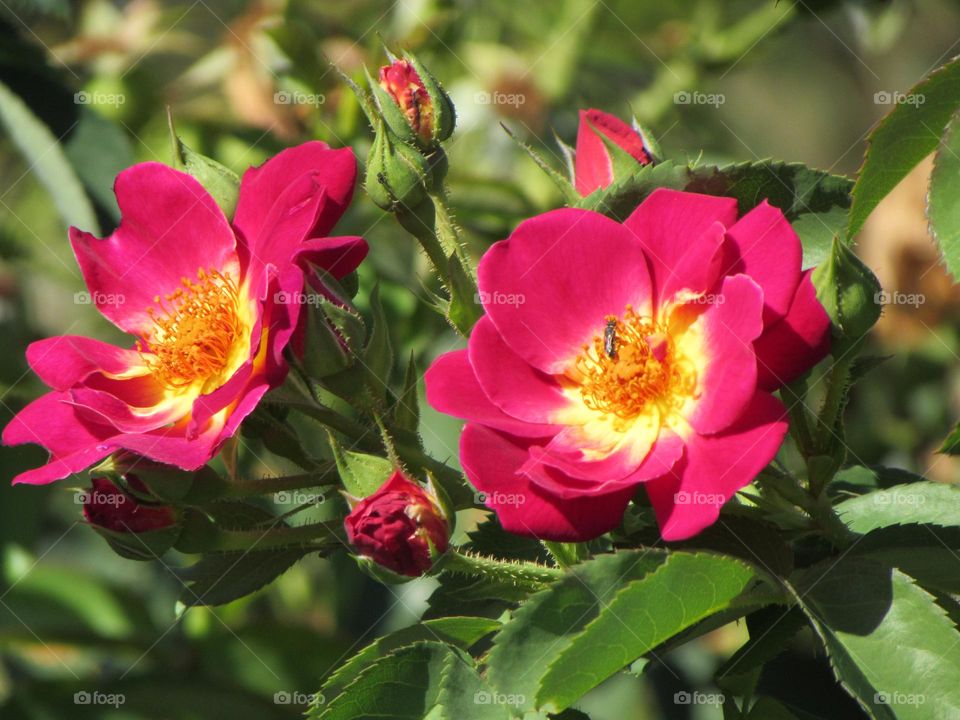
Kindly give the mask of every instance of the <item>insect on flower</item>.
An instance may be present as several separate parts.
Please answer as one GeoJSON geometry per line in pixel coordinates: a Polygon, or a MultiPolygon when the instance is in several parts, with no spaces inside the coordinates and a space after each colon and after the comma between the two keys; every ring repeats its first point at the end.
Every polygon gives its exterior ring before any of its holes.
{"type": "Polygon", "coordinates": [[[610,359],[616,359],[617,353],[617,339],[616,335],[617,319],[611,317],[607,319],[604,334],[604,351],[610,359]]]}

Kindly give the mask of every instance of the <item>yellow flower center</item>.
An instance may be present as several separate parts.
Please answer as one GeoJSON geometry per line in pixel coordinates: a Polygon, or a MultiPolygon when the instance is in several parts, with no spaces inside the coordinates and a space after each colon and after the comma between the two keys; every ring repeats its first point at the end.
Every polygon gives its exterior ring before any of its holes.
{"type": "Polygon", "coordinates": [[[142,344],[138,342],[137,347],[156,378],[169,388],[178,389],[187,387],[199,381],[204,382],[222,373],[230,362],[234,348],[244,331],[244,323],[241,317],[238,287],[229,274],[200,268],[195,282],[183,277],[182,287],[164,297],[157,296],[153,299],[157,306],[148,308],[147,312],[154,325],[148,339],[149,355],[145,354],[142,344]]]}
{"type": "Polygon", "coordinates": [[[586,345],[574,364],[576,378],[584,404],[591,410],[626,421],[634,420],[654,403],[666,414],[679,410],[696,391],[697,377],[695,365],[677,346],[668,327],[650,317],[638,315],[629,304],[622,318],[608,315],[603,332],[586,345]]]}

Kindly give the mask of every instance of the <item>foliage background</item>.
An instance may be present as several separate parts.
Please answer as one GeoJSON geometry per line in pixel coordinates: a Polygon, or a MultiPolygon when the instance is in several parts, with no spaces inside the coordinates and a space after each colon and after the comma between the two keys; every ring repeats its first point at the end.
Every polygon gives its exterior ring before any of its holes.
{"type": "MultiPolygon", "coordinates": [[[[118,334],[77,294],[84,289],[66,239],[67,218],[85,217],[83,205],[71,204],[71,174],[84,187],[104,233],[117,221],[111,186],[115,172],[136,161],[171,160],[165,109],[169,105],[185,142],[240,172],[288,145],[312,138],[353,147],[362,160],[371,138],[358,108],[329,63],[356,77],[382,61],[381,41],[415,50],[447,87],[458,109],[459,127],[449,146],[453,205],[477,255],[525,217],[560,203],[551,184],[499,127],[501,122],[561,166],[553,134],[573,143],[579,107],[597,107],[625,117],[632,112],[656,133],[667,155],[721,162],[776,157],[851,176],[858,169],[870,126],[891,108],[875,94],[903,91],[959,51],[960,4],[943,0],[763,2],[593,0],[301,1],[228,2],[0,0],[0,81],[23,100],[59,142],[34,142],[34,153],[25,155],[13,139],[32,125],[4,125],[0,140],[0,329],[7,351],[0,356],[0,411],[3,423],[43,388],[27,370],[22,352],[29,341],[56,334],[89,334],[116,342],[118,334]],[[677,104],[677,92],[714,94],[722,104],[677,104]],[[70,172],[55,170],[61,152],[70,172]]],[[[296,718],[304,706],[274,702],[274,693],[311,694],[334,666],[379,634],[409,624],[425,611],[433,580],[388,589],[364,577],[346,556],[303,561],[263,592],[225,607],[177,613],[179,557],[165,564],[124,561],[82,523],[74,495],[79,479],[41,488],[0,486],[0,714],[4,718],[296,718]],[[126,695],[122,709],[74,705],[74,692],[98,690],[126,695]]],[[[957,297],[937,264],[922,215],[927,163],[912,174],[879,208],[860,237],[859,250],[888,290],[923,294],[923,305],[888,307],[874,335],[875,351],[895,355],[856,390],[849,410],[848,441],[858,462],[900,465],[951,483],[958,479],[956,461],[933,452],[959,411],[957,297]]],[[[415,352],[421,368],[458,341],[420,302],[426,267],[409,236],[360,192],[337,232],[364,235],[373,249],[361,277],[360,305],[378,276],[399,358],[415,352]]],[[[720,717],[717,706],[676,705],[672,695],[682,690],[709,692],[711,672],[745,640],[742,629],[732,625],[670,655],[639,677],[623,673],[595,691],[580,705],[595,719],[720,717]]],[[[791,697],[825,716],[852,718],[860,711],[833,685],[828,668],[803,634],[786,657],[792,685],[767,694],[791,697]]],[[[424,409],[422,432],[428,450],[455,463],[458,423],[424,409]]],[[[284,468],[250,438],[241,453],[248,476],[278,473],[284,468]]],[[[3,479],[43,461],[38,447],[0,450],[3,479]]]]}

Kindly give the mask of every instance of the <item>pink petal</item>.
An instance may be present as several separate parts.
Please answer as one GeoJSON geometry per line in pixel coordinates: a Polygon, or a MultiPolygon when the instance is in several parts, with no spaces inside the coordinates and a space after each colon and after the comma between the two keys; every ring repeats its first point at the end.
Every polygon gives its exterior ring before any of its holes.
{"type": "Polygon", "coordinates": [[[754,344],[758,369],[758,384],[761,388],[772,391],[792,381],[807,371],[826,356],[830,349],[830,319],[823,307],[817,299],[815,290],[808,270],[803,275],[787,315],[783,319],[769,327],[754,344]]]}
{"type": "MultiPolygon", "coordinates": [[[[294,207],[291,197],[283,198],[285,191],[297,180],[305,176],[311,178],[312,195],[323,193],[322,202],[313,215],[310,227],[305,228],[301,239],[326,235],[334,226],[349,204],[354,190],[356,175],[356,161],[350,148],[334,150],[322,142],[312,141],[282,151],[259,167],[249,169],[243,174],[234,224],[249,241],[262,235],[278,215],[294,207]]],[[[313,200],[302,196],[298,201],[313,200]]]]}
{"type": "Polygon", "coordinates": [[[639,314],[649,314],[651,307],[650,283],[646,260],[642,248],[622,225],[595,212],[568,208],[549,212],[523,222],[508,239],[494,244],[480,262],[478,273],[481,298],[487,313],[508,346],[523,359],[546,373],[559,374],[568,368],[585,344],[602,333],[607,314],[622,315],[627,304],[632,304],[639,314]]]}
{"type": "Polygon", "coordinates": [[[639,134],[632,128],[617,117],[594,109],[580,111],[575,158],[575,184],[577,192],[586,197],[595,190],[609,186],[614,181],[611,157],[601,134],[635,158],[640,166],[651,162],[639,134]]]}
{"type": "Polygon", "coordinates": [[[460,456],[465,472],[473,485],[486,495],[486,505],[495,511],[503,527],[509,532],[546,540],[563,541],[582,541],[594,538],[617,526],[634,491],[630,488],[595,496],[566,500],[552,496],[533,485],[517,471],[526,459],[525,441],[507,436],[479,425],[468,422],[461,437],[460,456]]]}
{"type": "Polygon", "coordinates": [[[24,472],[14,478],[13,483],[45,484],[83,470],[112,452],[116,448],[109,443],[110,429],[81,421],[63,393],[53,392],[44,395],[32,402],[17,414],[3,430],[3,441],[4,445],[39,444],[51,452],[50,461],[44,466],[24,472]]]}
{"type": "Polygon", "coordinates": [[[79,387],[64,394],[69,398],[64,400],[75,407],[77,416],[81,421],[114,428],[116,432],[127,433],[145,432],[166,426],[179,420],[182,412],[175,404],[158,407],[151,413],[137,412],[127,402],[108,392],[79,387]]]}
{"type": "Polygon", "coordinates": [[[234,270],[234,279],[238,280],[235,236],[217,204],[198,182],[190,176],[156,162],[148,162],[136,165],[120,173],[115,184],[115,191],[122,218],[120,226],[108,238],[100,239],[74,228],[70,229],[71,243],[93,300],[102,313],[121,329],[137,334],[153,324],[145,311],[156,304],[153,298],[172,292],[181,286],[182,278],[196,280],[199,269],[234,270]]]}
{"type": "Polygon", "coordinates": [[[788,429],[788,424],[784,418],[786,411],[778,399],[758,391],[751,404],[740,420],[732,427],[720,434],[710,436],[694,435],[686,439],[684,458],[667,474],[645,484],[657,517],[664,540],[673,541],[689,538],[715,522],[718,517],[721,506],[739,490],[750,483],[761,470],[773,459],[788,429]]]}
{"type": "Polygon", "coordinates": [[[529,423],[506,414],[485,395],[468,360],[467,349],[449,352],[438,357],[425,374],[426,394],[428,403],[437,411],[478,423],[519,436],[530,437],[546,437],[555,433],[558,428],[549,425],[529,423]]]}
{"type": "Polygon", "coordinates": [[[696,322],[702,329],[707,363],[698,382],[700,394],[694,411],[688,420],[696,431],[702,433],[715,433],[729,426],[739,418],[752,401],[757,385],[757,364],[753,343],[763,330],[763,295],[758,285],[745,275],[738,275],[724,279],[721,293],[696,322]]]}
{"type": "Polygon", "coordinates": [[[136,350],[122,349],[94,339],[78,336],[61,336],[33,342],[28,347],[26,353],[28,364],[44,383],[56,390],[66,390],[94,373],[122,374],[132,367],[143,365],[143,361],[136,350]]]}
{"type": "Polygon", "coordinates": [[[368,246],[364,238],[352,236],[318,238],[307,240],[300,246],[297,252],[297,261],[301,263],[306,262],[319,267],[328,272],[338,279],[343,278],[358,267],[367,254],[368,246]]]}
{"type": "Polygon", "coordinates": [[[509,415],[526,421],[538,423],[549,423],[556,412],[569,404],[558,383],[550,376],[534,368],[512,351],[504,342],[489,317],[484,316],[476,324],[471,334],[468,349],[469,361],[484,393],[491,401],[509,415]]]}
{"type": "Polygon", "coordinates": [[[728,234],[729,240],[739,258],[729,266],[728,274],[745,273],[755,280],[763,289],[765,304],[764,317],[767,324],[785,315],[790,307],[801,276],[802,247],[798,237],[781,211],[764,201],[731,226],[728,234]]]}
{"type": "Polygon", "coordinates": [[[669,190],[660,188],[650,194],[625,221],[624,225],[645,249],[649,261],[651,275],[656,297],[666,302],[678,291],[685,288],[698,292],[708,291],[719,273],[722,256],[718,258],[718,251],[724,240],[719,233],[720,228],[728,228],[737,221],[736,199],[669,190]]]}

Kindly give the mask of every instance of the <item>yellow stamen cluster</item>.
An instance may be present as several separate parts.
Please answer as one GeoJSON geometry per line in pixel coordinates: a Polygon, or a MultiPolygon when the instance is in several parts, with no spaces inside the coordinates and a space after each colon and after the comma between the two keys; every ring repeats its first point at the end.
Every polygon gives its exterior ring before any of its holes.
{"type": "Polygon", "coordinates": [[[222,372],[226,367],[235,344],[244,330],[240,315],[238,287],[229,274],[200,268],[195,282],[186,277],[181,280],[182,287],[164,297],[157,296],[153,299],[157,306],[148,308],[147,312],[155,326],[147,341],[149,346],[146,351],[138,342],[138,350],[157,378],[166,386],[175,389],[189,386],[198,381],[204,381],[222,372]]]}
{"type": "Polygon", "coordinates": [[[696,390],[696,372],[692,362],[679,353],[668,329],[652,318],[638,315],[629,304],[622,318],[608,316],[602,332],[583,348],[574,365],[574,373],[585,405],[592,410],[626,420],[634,420],[654,402],[664,411],[678,410],[696,390]]]}

